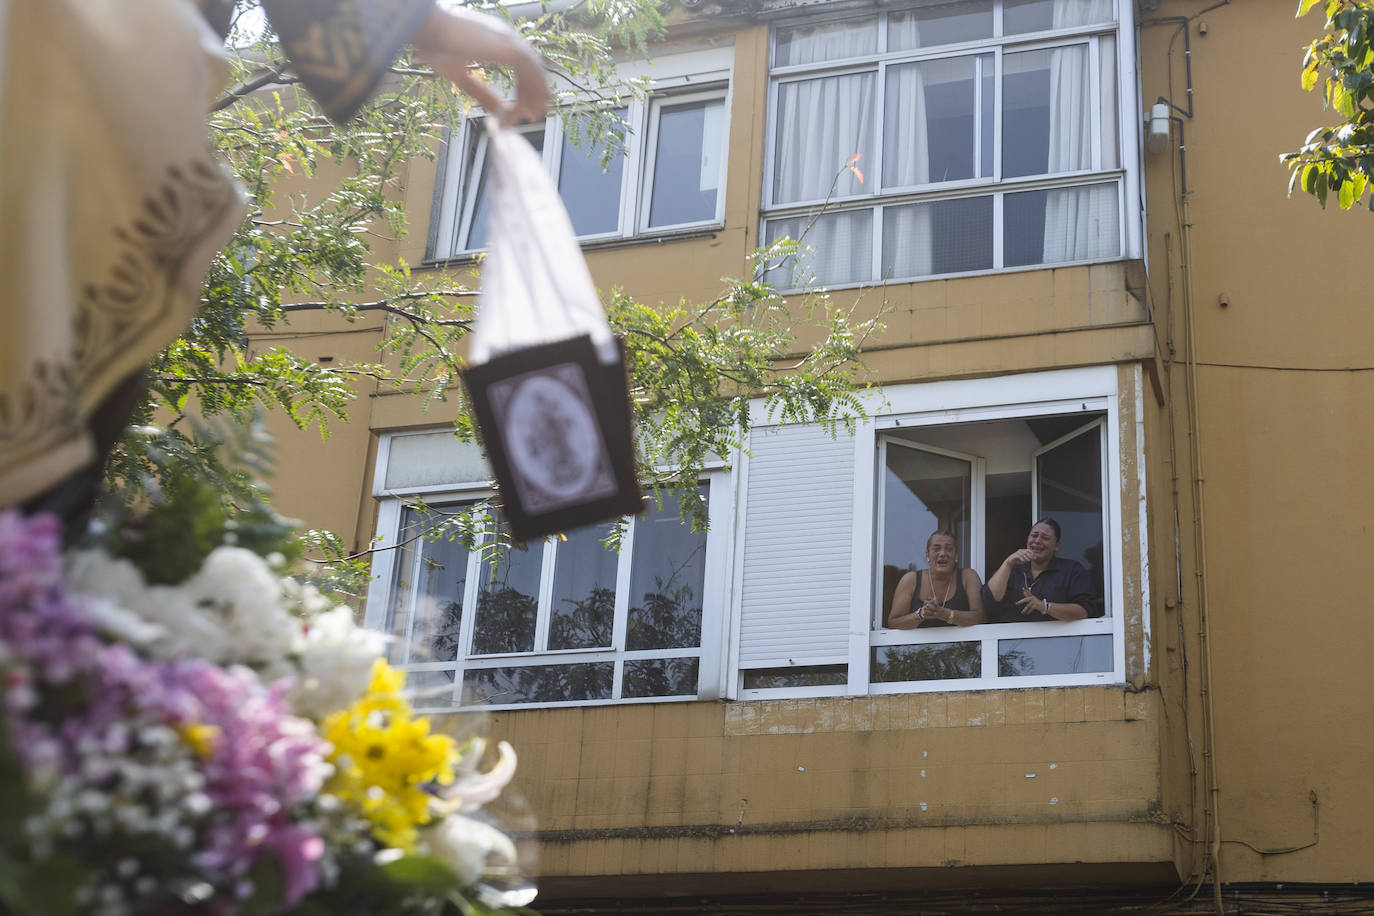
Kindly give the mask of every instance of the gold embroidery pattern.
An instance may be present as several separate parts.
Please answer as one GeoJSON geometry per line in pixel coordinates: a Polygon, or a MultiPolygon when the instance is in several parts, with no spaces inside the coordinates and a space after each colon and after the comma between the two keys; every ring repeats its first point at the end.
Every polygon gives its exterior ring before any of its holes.
{"type": "Polygon", "coordinates": [[[53,446],[71,437],[79,428],[79,401],[76,369],[71,363],[36,362],[29,377],[14,390],[0,391],[0,473],[39,457],[53,446]]]}
{"type": "Polygon", "coordinates": [[[400,48],[412,35],[432,6],[431,0],[340,0],[324,12],[317,3],[311,8],[289,6],[280,2],[265,5],[296,71],[330,117],[340,121],[348,118],[367,97],[400,48]]]}
{"type": "Polygon", "coordinates": [[[114,234],[121,244],[118,260],[103,280],[86,284],[78,296],[75,335],[75,356],[83,388],[92,378],[99,378],[112,357],[135,345],[149,330],[162,324],[180,304],[190,319],[195,290],[174,290],[175,281],[196,282],[200,273],[193,278],[183,277],[188,256],[204,247],[206,234],[220,224],[227,212],[238,205],[237,191],[222,170],[207,159],[181,166],[168,165],[164,180],[154,193],[144,199],[139,212],[114,234]],[[178,297],[179,292],[189,298],[184,305],[178,297]]]}

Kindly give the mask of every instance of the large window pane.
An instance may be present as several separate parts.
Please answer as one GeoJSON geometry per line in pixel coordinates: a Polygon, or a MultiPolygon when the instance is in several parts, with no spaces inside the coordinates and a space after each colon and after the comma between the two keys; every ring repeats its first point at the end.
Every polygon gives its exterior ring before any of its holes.
{"type": "Polygon", "coordinates": [[[1118,257],[1121,251],[1118,205],[1118,184],[1105,184],[1009,194],[1004,197],[1004,264],[1013,266],[1118,257]]]}
{"type": "Polygon", "coordinates": [[[1086,170],[1093,167],[1092,151],[1094,110],[1091,96],[1088,45],[1077,44],[1066,47],[1004,54],[1003,107],[1003,178],[1086,170]]]}
{"type": "Polygon", "coordinates": [[[884,189],[973,178],[986,173],[981,171],[984,150],[991,151],[992,134],[980,135],[980,126],[991,124],[981,113],[993,105],[993,98],[980,90],[979,72],[992,73],[992,54],[912,63],[890,67],[886,76],[883,181],[884,189]]]}
{"type": "Polygon", "coordinates": [[[721,171],[722,130],[724,119],[724,101],[717,100],[660,107],[658,116],[649,222],[654,228],[715,219],[721,171]]]}
{"type": "Polygon", "coordinates": [[[801,245],[796,255],[768,273],[770,281],[781,288],[799,289],[816,285],[829,286],[868,281],[871,277],[872,229],[873,212],[867,209],[856,211],[832,212],[821,215],[808,227],[811,217],[795,217],[768,221],[767,240],[769,244],[783,237],[800,239],[801,245]]]}
{"type": "Polygon", "coordinates": [[[408,585],[413,585],[412,619],[408,626],[400,619],[393,621],[392,632],[402,638],[393,657],[409,663],[454,660],[457,656],[468,564],[468,552],[461,542],[441,537],[430,539],[423,535],[442,524],[445,516],[461,510],[407,507],[403,513],[400,543],[409,543],[400,566],[408,585]],[[419,555],[414,584],[409,583],[410,567],[415,560],[414,553],[419,555]]]}
{"type": "Polygon", "coordinates": [[[572,222],[575,233],[579,236],[602,234],[617,231],[619,222],[624,156],[615,152],[603,166],[606,147],[604,143],[587,142],[585,135],[577,138],[571,132],[565,133],[560,154],[558,189],[572,222]],[[576,145],[574,139],[582,144],[576,145]]]}
{"type": "Polygon", "coordinates": [[[1112,651],[1112,635],[1095,635],[1093,636],[998,640],[998,656],[999,676],[1007,677],[1062,674],[1076,674],[1111,671],[1113,666],[1112,651]]]}
{"type": "Polygon", "coordinates": [[[993,268],[993,198],[984,196],[884,208],[883,263],[883,280],[988,269],[993,268]]]}
{"type": "Polygon", "coordinates": [[[993,3],[989,0],[961,0],[961,2],[946,3],[890,16],[888,24],[888,50],[899,51],[982,39],[993,36],[993,3]]]}
{"type": "Polygon", "coordinates": [[[890,439],[886,444],[883,474],[882,578],[881,619],[887,617],[898,581],[906,571],[923,567],[926,540],[937,530],[946,529],[954,532],[963,565],[968,565],[971,521],[972,467],[968,461],[906,446],[890,439]]]}
{"type": "Polygon", "coordinates": [[[1037,456],[1037,514],[1054,518],[1061,526],[1061,543],[1058,556],[1081,563],[1091,573],[1099,602],[1104,600],[1105,571],[1104,566],[1101,426],[1094,425],[1085,431],[1037,456]]]}
{"type": "Polygon", "coordinates": [[[625,648],[629,650],[696,647],[700,645],[705,566],[706,535],[681,522],[676,502],[666,500],[662,507],[653,507],[635,523],[625,648]]]}
{"type": "Polygon", "coordinates": [[[778,109],[776,122],[772,203],[838,199],[869,193],[857,176],[847,168],[857,153],[860,170],[872,161],[876,75],[870,72],[781,83],[778,89],[778,109]]]}
{"type": "Polygon", "coordinates": [[[926,540],[935,530],[953,530],[962,558],[968,558],[971,514],[972,467],[968,461],[902,445],[894,441],[888,441],[886,451],[883,494],[884,532],[883,563],[905,571],[914,564],[922,565],[926,540]]]}
{"type": "Polygon", "coordinates": [[[542,541],[524,545],[499,549],[482,563],[475,621],[472,653],[478,655],[533,651],[543,547],[542,541]]]}
{"type": "Polygon", "coordinates": [[[611,699],[613,694],[614,662],[601,662],[558,665],[471,669],[464,674],[463,691],[463,705],[497,705],[597,700],[611,699]]]}
{"type": "Polygon", "coordinates": [[[776,30],[775,51],[775,66],[787,66],[850,58],[873,53],[877,47],[877,20],[870,17],[786,28],[776,30]]]}
{"type": "Polygon", "coordinates": [[[601,524],[576,529],[566,533],[567,540],[557,544],[548,645],[549,650],[581,648],[610,647],[612,640],[618,554],[605,546],[603,541],[610,534],[611,524],[601,524]]]}
{"type": "Polygon", "coordinates": [[[1004,34],[1010,35],[1054,29],[1070,28],[1112,21],[1114,17],[1113,0],[1004,0],[1004,34]]]}
{"type": "Polygon", "coordinates": [[[872,649],[871,682],[876,683],[974,678],[981,676],[981,642],[958,642],[900,646],[879,646],[872,649]]]}
{"type": "Polygon", "coordinates": [[[622,696],[626,698],[687,696],[695,696],[698,689],[699,659],[693,657],[626,661],[624,665],[624,676],[622,696]]]}

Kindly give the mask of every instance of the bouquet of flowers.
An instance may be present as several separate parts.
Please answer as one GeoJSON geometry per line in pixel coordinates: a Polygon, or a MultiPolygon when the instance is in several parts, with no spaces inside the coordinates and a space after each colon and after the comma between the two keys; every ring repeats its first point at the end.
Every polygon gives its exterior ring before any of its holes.
{"type": "Polygon", "coordinates": [[[0,913],[187,914],[472,914],[528,903],[534,890],[518,876],[516,845],[481,809],[498,796],[515,771],[514,752],[502,742],[493,767],[480,771],[485,742],[475,738],[461,744],[413,713],[401,674],[384,662],[382,637],[355,626],[352,611],[283,573],[283,561],[230,543],[212,548],[193,575],[178,584],[149,582],[133,562],[98,549],[62,553],[57,519],[0,513],[0,677],[5,685],[0,720],[0,913]]]}

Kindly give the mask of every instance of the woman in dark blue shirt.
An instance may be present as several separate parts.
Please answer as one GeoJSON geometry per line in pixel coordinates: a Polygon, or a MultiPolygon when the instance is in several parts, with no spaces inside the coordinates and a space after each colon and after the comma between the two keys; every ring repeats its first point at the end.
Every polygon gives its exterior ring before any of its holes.
{"type": "Polygon", "coordinates": [[[1043,518],[1035,523],[1028,534],[1026,547],[1013,552],[989,578],[985,588],[988,607],[1000,609],[1002,622],[1059,620],[1067,621],[1104,616],[1089,570],[1075,561],[1057,557],[1061,530],[1058,522],[1050,518],[1043,518]]]}

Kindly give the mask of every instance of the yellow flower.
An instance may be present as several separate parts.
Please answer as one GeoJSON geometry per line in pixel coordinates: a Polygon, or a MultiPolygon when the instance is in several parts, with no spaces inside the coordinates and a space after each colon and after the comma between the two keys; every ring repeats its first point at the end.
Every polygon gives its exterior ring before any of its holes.
{"type": "Polygon", "coordinates": [[[366,694],[349,707],[324,719],[323,734],[335,747],[331,759],[337,770],[325,789],[355,807],[372,823],[375,835],[383,843],[409,851],[415,847],[417,827],[431,821],[431,795],[422,788],[429,783],[452,783],[459,754],[452,737],[430,733],[429,719],[415,716],[407,700],[401,695],[405,675],[378,659],[374,664],[371,683],[366,694]]]}
{"type": "Polygon", "coordinates": [[[192,724],[179,727],[178,731],[181,737],[201,759],[208,758],[213,752],[222,730],[217,726],[202,724],[192,724]]]}

